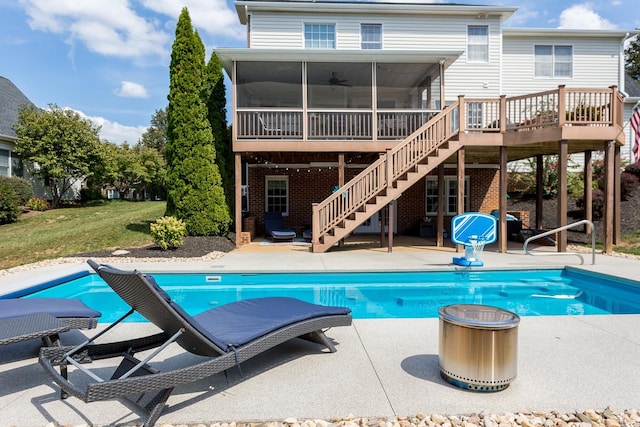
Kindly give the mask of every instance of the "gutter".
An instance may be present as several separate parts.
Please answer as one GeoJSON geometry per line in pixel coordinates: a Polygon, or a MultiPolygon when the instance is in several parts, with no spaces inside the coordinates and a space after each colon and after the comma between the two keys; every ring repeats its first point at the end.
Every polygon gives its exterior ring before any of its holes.
{"type": "Polygon", "coordinates": [[[625,50],[624,46],[625,42],[629,39],[630,34],[631,33],[627,32],[620,42],[619,65],[619,84],[618,86],[619,90],[625,98],[629,96],[628,95],[625,90],[625,55],[624,50],[625,50]]]}

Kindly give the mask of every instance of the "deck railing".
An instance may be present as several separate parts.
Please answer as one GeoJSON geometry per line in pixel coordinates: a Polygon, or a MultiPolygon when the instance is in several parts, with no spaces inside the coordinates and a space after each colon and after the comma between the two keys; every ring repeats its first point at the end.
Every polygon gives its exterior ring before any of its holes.
{"type": "MultiPolygon", "coordinates": [[[[507,98],[503,96],[498,98],[471,98],[459,97],[462,131],[469,133],[497,133],[532,130],[550,127],[575,126],[623,126],[623,99],[616,87],[604,89],[588,88],[568,88],[560,85],[558,89],[507,98]]],[[[321,110],[283,109],[261,108],[257,109],[239,109],[236,113],[237,118],[236,127],[238,139],[353,140],[403,140],[421,127],[437,114],[436,110],[416,110],[380,109],[375,111],[368,109],[339,110],[335,109],[321,110]]]]}
{"type": "Polygon", "coordinates": [[[375,124],[373,111],[356,109],[348,110],[321,110],[315,109],[306,111],[306,128],[303,119],[305,114],[302,110],[262,109],[241,109],[236,112],[237,120],[237,137],[244,140],[257,139],[275,139],[320,140],[403,140],[435,116],[440,110],[377,110],[375,124]]]}
{"type": "Polygon", "coordinates": [[[314,219],[313,230],[314,241],[360,209],[367,202],[393,183],[398,178],[414,167],[428,155],[458,131],[458,105],[455,103],[436,115],[432,120],[412,134],[403,142],[391,149],[368,167],[322,202],[314,206],[313,219],[314,219]]]}

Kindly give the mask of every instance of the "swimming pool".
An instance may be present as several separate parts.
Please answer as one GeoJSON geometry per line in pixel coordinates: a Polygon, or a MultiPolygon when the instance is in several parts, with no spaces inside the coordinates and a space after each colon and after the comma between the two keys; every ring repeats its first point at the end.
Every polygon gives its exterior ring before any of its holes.
{"type": "MultiPolygon", "coordinates": [[[[251,274],[239,273],[209,274],[154,274],[154,278],[188,313],[195,314],[216,306],[237,300],[267,296],[289,296],[320,304],[347,306],[352,309],[354,318],[421,318],[438,317],[438,309],[445,305],[460,303],[492,305],[512,311],[522,316],[620,314],[640,314],[640,283],[598,274],[569,269],[532,270],[464,270],[436,272],[270,273],[251,274]]],[[[79,298],[89,306],[102,312],[101,322],[112,322],[129,309],[110,288],[95,274],[88,274],[24,296],[29,297],[50,297],[79,298]]]]}

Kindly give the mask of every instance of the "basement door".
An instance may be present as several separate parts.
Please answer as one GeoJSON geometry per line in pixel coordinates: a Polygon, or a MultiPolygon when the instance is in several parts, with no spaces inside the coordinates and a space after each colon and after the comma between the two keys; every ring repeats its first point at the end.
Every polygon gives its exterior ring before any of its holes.
{"type": "MultiPolygon", "coordinates": [[[[381,229],[381,220],[380,222],[381,214],[380,216],[381,210],[373,215],[358,227],[354,230],[354,234],[373,233],[380,233],[381,229]]],[[[394,233],[397,233],[397,202],[393,201],[394,217],[394,222],[393,227],[394,233]]],[[[388,223],[389,219],[388,210],[388,205],[383,209],[385,212],[386,221],[385,226],[385,232],[388,232],[388,223]]]]}

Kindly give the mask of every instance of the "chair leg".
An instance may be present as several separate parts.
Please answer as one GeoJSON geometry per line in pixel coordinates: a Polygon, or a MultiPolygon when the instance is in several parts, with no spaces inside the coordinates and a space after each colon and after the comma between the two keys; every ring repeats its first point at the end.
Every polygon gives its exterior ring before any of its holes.
{"type": "Polygon", "coordinates": [[[163,411],[167,405],[166,403],[174,388],[173,387],[165,389],[156,394],[153,400],[145,405],[145,408],[149,411],[149,415],[147,419],[144,424],[144,427],[153,427],[163,411]]]}
{"type": "Polygon", "coordinates": [[[300,338],[313,342],[323,345],[328,348],[331,353],[338,351],[336,349],[328,337],[321,330],[317,330],[300,336],[300,338]]]}

